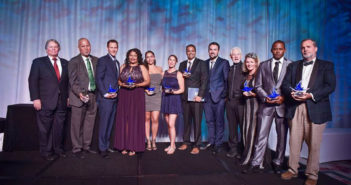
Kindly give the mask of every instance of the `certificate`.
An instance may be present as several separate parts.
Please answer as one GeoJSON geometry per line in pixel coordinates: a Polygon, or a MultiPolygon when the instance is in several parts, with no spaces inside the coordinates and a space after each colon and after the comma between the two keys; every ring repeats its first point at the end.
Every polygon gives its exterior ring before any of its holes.
{"type": "MultiPolygon", "coordinates": [[[[190,101],[194,102],[196,100],[194,100],[197,95],[198,95],[199,89],[200,88],[188,88],[188,101],[190,101]]],[[[204,98],[202,98],[201,102],[204,102],[204,98]]]]}

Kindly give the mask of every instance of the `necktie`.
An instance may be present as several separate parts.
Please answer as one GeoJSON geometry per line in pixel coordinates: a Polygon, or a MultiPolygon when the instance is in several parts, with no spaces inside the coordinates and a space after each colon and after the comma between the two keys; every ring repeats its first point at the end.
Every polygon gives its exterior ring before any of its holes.
{"type": "Polygon", "coordinates": [[[58,66],[56,60],[57,62],[57,58],[55,57],[51,59],[54,61],[54,68],[58,81],[60,81],[60,74],[58,66]]]}
{"type": "Polygon", "coordinates": [[[211,61],[210,68],[211,70],[213,68],[214,62],[215,61],[211,61]]]}
{"type": "Polygon", "coordinates": [[[309,62],[304,62],[304,64],[302,65],[307,66],[313,64],[313,61],[307,61],[309,62]]]}
{"type": "Polygon", "coordinates": [[[278,79],[279,66],[280,62],[278,61],[276,61],[275,64],[273,71],[273,75],[275,83],[277,83],[278,79]]]}
{"type": "Polygon", "coordinates": [[[89,59],[89,58],[86,59],[87,64],[88,76],[89,78],[90,90],[93,91],[97,88],[96,87],[94,78],[93,71],[91,65],[91,63],[89,59]]]}
{"type": "Polygon", "coordinates": [[[191,68],[191,63],[192,62],[188,61],[188,65],[187,72],[190,72],[191,68]]]}

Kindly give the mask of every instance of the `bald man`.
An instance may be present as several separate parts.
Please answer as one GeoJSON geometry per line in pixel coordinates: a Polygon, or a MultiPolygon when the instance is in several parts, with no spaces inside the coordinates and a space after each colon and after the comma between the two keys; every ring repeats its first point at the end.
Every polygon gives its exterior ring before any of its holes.
{"type": "Polygon", "coordinates": [[[98,58],[90,54],[91,50],[91,46],[89,40],[85,38],[80,38],[78,41],[78,48],[80,52],[79,54],[71,59],[68,66],[69,76],[70,89],[69,96],[69,102],[72,107],[71,124],[71,130],[72,151],[74,155],[78,158],[84,158],[84,153],[91,153],[95,154],[96,152],[90,148],[93,132],[95,121],[96,114],[97,110],[96,99],[96,89],[95,74],[98,58]]]}

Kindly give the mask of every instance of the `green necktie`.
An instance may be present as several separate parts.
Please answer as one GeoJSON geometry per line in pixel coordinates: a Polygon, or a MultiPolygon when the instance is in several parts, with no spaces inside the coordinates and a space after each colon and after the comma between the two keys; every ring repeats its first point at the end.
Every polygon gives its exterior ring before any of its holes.
{"type": "Polygon", "coordinates": [[[90,89],[91,91],[95,91],[96,87],[94,78],[93,71],[91,67],[91,63],[89,59],[89,58],[86,59],[87,63],[87,67],[89,80],[90,85],[90,89]]]}

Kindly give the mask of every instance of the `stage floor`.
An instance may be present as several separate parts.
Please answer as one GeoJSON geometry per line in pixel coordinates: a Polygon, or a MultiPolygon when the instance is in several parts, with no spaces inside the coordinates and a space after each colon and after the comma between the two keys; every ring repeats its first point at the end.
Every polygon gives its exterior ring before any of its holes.
{"type": "MultiPolygon", "coordinates": [[[[281,185],[299,185],[304,183],[304,176],[302,170],[298,178],[288,181],[281,180],[279,176],[274,174],[270,169],[263,173],[255,174],[241,174],[242,168],[236,160],[227,158],[224,152],[214,156],[210,151],[201,151],[199,155],[192,155],[188,151],[181,151],[177,150],[174,155],[169,156],[163,150],[167,143],[158,143],[158,151],[147,151],[132,157],[123,155],[118,152],[110,154],[111,159],[103,159],[97,154],[86,154],[86,159],[77,159],[69,151],[66,158],[60,158],[53,161],[46,161],[41,158],[38,151],[28,151],[6,152],[0,153],[0,185],[23,185],[28,184],[39,185],[43,184],[54,185],[138,185],[215,185],[270,185],[274,184],[281,185]]],[[[318,185],[325,185],[344,184],[321,173],[320,174],[318,185]]]]}

